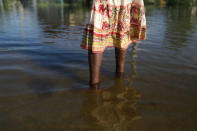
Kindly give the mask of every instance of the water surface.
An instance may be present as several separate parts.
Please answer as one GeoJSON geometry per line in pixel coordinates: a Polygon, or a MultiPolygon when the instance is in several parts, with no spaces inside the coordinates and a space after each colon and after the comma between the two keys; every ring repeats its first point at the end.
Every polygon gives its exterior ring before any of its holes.
{"type": "Polygon", "coordinates": [[[101,74],[102,83],[100,91],[90,90],[88,87],[88,68],[87,51],[80,48],[81,37],[89,11],[89,5],[85,6],[77,5],[70,6],[62,3],[50,4],[37,3],[35,0],[31,1],[20,0],[7,5],[0,0],[0,117],[0,130],[100,130],[126,131],[135,130],[151,130],[149,131],[168,130],[196,130],[197,112],[197,106],[195,101],[197,100],[197,25],[197,7],[187,8],[186,7],[168,8],[146,7],[147,25],[147,40],[130,46],[127,55],[125,75],[123,79],[117,79],[114,77],[115,65],[114,50],[110,48],[105,51],[101,74]]]}

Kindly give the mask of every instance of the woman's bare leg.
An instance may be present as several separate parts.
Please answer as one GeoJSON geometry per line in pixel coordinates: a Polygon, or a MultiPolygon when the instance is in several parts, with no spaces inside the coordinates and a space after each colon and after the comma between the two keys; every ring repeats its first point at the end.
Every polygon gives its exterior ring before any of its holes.
{"type": "Polygon", "coordinates": [[[115,48],[116,63],[116,75],[119,77],[123,75],[124,71],[125,60],[127,51],[127,49],[123,49],[125,50],[121,49],[115,48]]]}
{"type": "Polygon", "coordinates": [[[92,53],[92,52],[90,49],[88,52],[89,68],[90,78],[90,82],[89,80],[90,87],[97,88],[99,88],[100,82],[100,70],[102,62],[103,54],[104,53],[92,53]]]}

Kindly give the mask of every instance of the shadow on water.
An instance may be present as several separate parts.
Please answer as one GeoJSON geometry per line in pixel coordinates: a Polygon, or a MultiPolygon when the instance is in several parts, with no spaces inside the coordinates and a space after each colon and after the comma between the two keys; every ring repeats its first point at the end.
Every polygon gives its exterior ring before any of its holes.
{"type": "Polygon", "coordinates": [[[27,85],[32,89],[33,89],[36,94],[41,98],[53,97],[52,96],[52,95],[54,91],[51,89],[53,89],[55,84],[54,82],[50,82],[50,80],[41,80],[37,78],[38,79],[34,79],[30,81],[29,81],[27,85]]]}
{"type": "MultiPolygon", "coordinates": [[[[80,60],[76,59],[71,59],[73,58],[68,57],[68,55],[71,55],[75,58],[79,57],[82,58],[82,56],[81,54],[65,52],[64,53],[51,55],[49,54],[42,54],[47,56],[48,57],[50,56],[50,59],[50,60],[46,58],[47,59],[33,59],[30,57],[28,57],[28,60],[30,60],[36,65],[44,69],[50,70],[57,73],[63,77],[69,77],[69,79],[71,79],[75,81],[75,83],[80,83],[80,85],[87,85],[88,82],[78,75],[74,69],[67,67],[63,66],[69,63],[76,64],[84,65],[84,67],[87,63],[83,61],[81,62],[80,60]],[[59,62],[61,62],[61,65],[55,64],[59,62]]],[[[52,76],[49,78],[32,78],[30,77],[27,83],[27,85],[35,91],[35,93],[39,95],[40,93],[51,94],[55,91],[57,90],[53,87],[55,87],[57,83],[53,77],[57,77],[56,76],[52,76]]],[[[65,86],[65,90],[68,89],[72,89],[73,87],[74,86],[70,86],[68,82],[61,86],[65,86]]],[[[28,52],[24,51],[16,52],[22,54],[29,55],[31,54],[28,50],[28,52]]],[[[37,57],[42,57],[40,56],[39,56],[37,57]]],[[[36,54],[38,54],[37,52],[36,54]]],[[[86,57],[85,55],[84,57],[86,57]]]]}

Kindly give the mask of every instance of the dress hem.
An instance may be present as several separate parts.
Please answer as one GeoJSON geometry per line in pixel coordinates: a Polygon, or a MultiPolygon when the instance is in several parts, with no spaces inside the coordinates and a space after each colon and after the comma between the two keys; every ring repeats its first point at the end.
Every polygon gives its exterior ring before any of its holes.
{"type": "Polygon", "coordinates": [[[142,39],[138,40],[133,40],[127,44],[125,45],[127,46],[122,47],[114,45],[109,45],[102,47],[98,48],[100,47],[97,47],[87,46],[82,43],[80,46],[81,48],[87,50],[91,50],[93,54],[94,53],[104,53],[105,50],[110,47],[118,48],[124,50],[128,49],[128,47],[132,44],[138,43],[138,42],[146,39],[142,39]],[[93,50],[93,48],[95,49],[97,50],[93,50]]]}

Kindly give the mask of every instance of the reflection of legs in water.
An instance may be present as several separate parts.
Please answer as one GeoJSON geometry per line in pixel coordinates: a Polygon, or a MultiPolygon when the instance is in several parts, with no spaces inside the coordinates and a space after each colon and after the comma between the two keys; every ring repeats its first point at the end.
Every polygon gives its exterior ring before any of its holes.
{"type": "Polygon", "coordinates": [[[90,49],[88,52],[89,68],[90,78],[90,82],[89,80],[90,87],[95,88],[99,88],[100,82],[100,70],[102,62],[103,54],[104,53],[92,53],[90,49]]]}
{"type": "Polygon", "coordinates": [[[137,43],[135,43],[132,45],[131,58],[131,62],[132,74],[132,78],[135,78],[137,74],[136,71],[136,61],[137,53],[136,49],[137,47],[137,43]]]}
{"type": "Polygon", "coordinates": [[[116,63],[116,75],[119,77],[121,77],[124,72],[125,59],[126,57],[127,50],[123,50],[121,49],[115,48],[116,63]]]}
{"type": "Polygon", "coordinates": [[[96,124],[98,126],[100,130],[107,130],[114,131],[131,129],[133,122],[141,118],[141,116],[138,111],[137,108],[137,102],[140,97],[140,94],[133,88],[125,83],[123,79],[118,78],[114,80],[114,85],[99,91],[100,92],[96,92],[88,93],[86,96],[86,100],[85,98],[82,105],[83,115],[83,120],[87,121],[90,125],[91,124],[93,128],[96,124]]]}
{"type": "Polygon", "coordinates": [[[131,63],[130,61],[131,67],[131,73],[129,74],[131,74],[129,78],[126,79],[126,81],[127,81],[129,86],[132,86],[133,82],[136,77],[137,74],[136,69],[136,60],[137,54],[136,50],[137,46],[137,43],[133,43],[132,45],[132,49],[130,53],[131,59],[131,63]]]}

